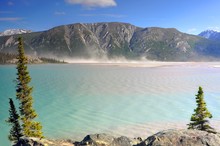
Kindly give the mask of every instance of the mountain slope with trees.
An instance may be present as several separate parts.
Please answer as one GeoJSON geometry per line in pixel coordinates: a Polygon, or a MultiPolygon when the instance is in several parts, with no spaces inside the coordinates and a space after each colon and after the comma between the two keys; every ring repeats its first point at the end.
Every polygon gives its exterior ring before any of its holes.
{"type": "MultiPolygon", "coordinates": [[[[142,28],[126,23],[109,22],[111,23],[95,23],[87,24],[79,23],[55,27],[47,31],[28,33],[19,35],[24,38],[24,45],[26,54],[44,57],[53,56],[53,57],[62,58],[66,57],[71,58],[92,58],[107,59],[111,58],[124,57],[128,59],[134,59],[145,58],[150,60],[171,61],[197,61],[218,60],[220,57],[220,43],[199,36],[183,33],[173,28],[162,28],[156,27],[142,28]]],[[[0,52],[6,52],[13,53],[16,49],[17,39],[18,35],[12,35],[13,36],[4,36],[0,37],[0,52]]]]}

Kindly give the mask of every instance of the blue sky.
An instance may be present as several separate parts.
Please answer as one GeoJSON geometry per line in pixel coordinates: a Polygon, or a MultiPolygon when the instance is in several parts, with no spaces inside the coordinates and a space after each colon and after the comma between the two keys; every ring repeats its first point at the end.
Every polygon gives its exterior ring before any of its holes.
{"type": "Polygon", "coordinates": [[[169,28],[176,28],[180,31],[193,34],[197,34],[206,29],[211,29],[220,30],[220,0],[149,0],[0,0],[0,32],[1,32],[7,29],[18,28],[28,29],[34,31],[39,31],[46,30],[59,25],[76,23],[111,22],[124,22],[133,24],[142,27],[151,27],[153,26],[169,28]]]}

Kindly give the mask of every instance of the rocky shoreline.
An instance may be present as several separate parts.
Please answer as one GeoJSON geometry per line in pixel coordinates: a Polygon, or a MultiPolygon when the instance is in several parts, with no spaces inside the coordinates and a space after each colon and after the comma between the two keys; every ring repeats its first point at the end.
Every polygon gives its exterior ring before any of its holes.
{"type": "Polygon", "coordinates": [[[17,144],[13,145],[16,146],[83,146],[87,145],[92,146],[219,146],[220,144],[220,133],[214,134],[203,131],[193,130],[179,130],[171,129],[173,130],[169,130],[161,131],[147,138],[139,138],[141,137],[134,138],[130,138],[123,136],[119,137],[115,137],[107,134],[95,134],[87,135],[82,141],[78,142],[70,140],[50,140],[44,139],[30,138],[22,137],[17,144]]]}

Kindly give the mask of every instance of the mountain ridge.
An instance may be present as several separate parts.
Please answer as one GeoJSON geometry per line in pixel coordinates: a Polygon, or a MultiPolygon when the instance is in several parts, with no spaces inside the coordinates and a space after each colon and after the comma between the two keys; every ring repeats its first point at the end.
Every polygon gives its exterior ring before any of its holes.
{"type": "Polygon", "coordinates": [[[198,35],[214,41],[220,41],[220,32],[215,30],[206,30],[202,32],[198,35]]]}
{"type": "Polygon", "coordinates": [[[0,32],[0,36],[7,36],[19,34],[29,33],[33,32],[31,30],[21,29],[8,29],[2,32],[0,32]]]}
{"type": "MultiPolygon", "coordinates": [[[[24,39],[24,43],[27,54],[31,55],[47,57],[50,56],[61,58],[67,57],[70,58],[105,58],[109,59],[113,58],[122,57],[129,59],[134,59],[145,58],[149,60],[170,61],[194,61],[215,60],[220,57],[220,45],[217,41],[209,40],[200,36],[193,35],[184,33],[174,28],[168,28],[152,27],[142,28],[128,23],[110,22],[107,23],[104,22],[100,23],[78,23],[58,26],[45,31],[22,34],[21,35],[24,39]]],[[[0,52],[16,52],[16,37],[19,35],[13,35],[9,36],[0,36],[0,52]]]]}

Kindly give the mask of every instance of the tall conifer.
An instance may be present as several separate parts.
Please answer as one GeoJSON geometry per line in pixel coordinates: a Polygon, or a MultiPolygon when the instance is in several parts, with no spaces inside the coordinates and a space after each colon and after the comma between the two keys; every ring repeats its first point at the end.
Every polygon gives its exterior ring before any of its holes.
{"type": "Polygon", "coordinates": [[[192,114],[191,119],[191,123],[188,124],[188,129],[194,129],[210,132],[215,133],[214,129],[209,125],[209,120],[208,122],[207,118],[212,118],[212,115],[208,110],[206,106],[206,103],[204,99],[204,96],[202,87],[199,87],[198,94],[196,95],[196,99],[197,107],[198,108],[194,109],[194,112],[196,113],[192,114]]]}
{"type": "Polygon", "coordinates": [[[17,142],[19,139],[19,138],[23,136],[21,127],[19,121],[19,116],[15,107],[13,100],[10,97],[9,99],[9,103],[10,107],[9,112],[9,117],[7,121],[5,122],[7,122],[12,126],[10,130],[10,134],[8,135],[8,139],[11,141],[17,142]]]}
{"type": "Polygon", "coordinates": [[[17,60],[18,58],[17,67],[17,78],[16,95],[17,99],[20,101],[20,105],[19,108],[21,116],[21,119],[23,123],[22,125],[23,129],[23,134],[28,137],[39,137],[39,138],[43,137],[42,132],[42,127],[40,123],[33,120],[38,116],[33,108],[33,99],[31,94],[33,89],[33,87],[29,86],[29,84],[31,80],[27,67],[27,59],[24,52],[23,41],[21,37],[19,37],[18,40],[18,55],[17,60]]]}

